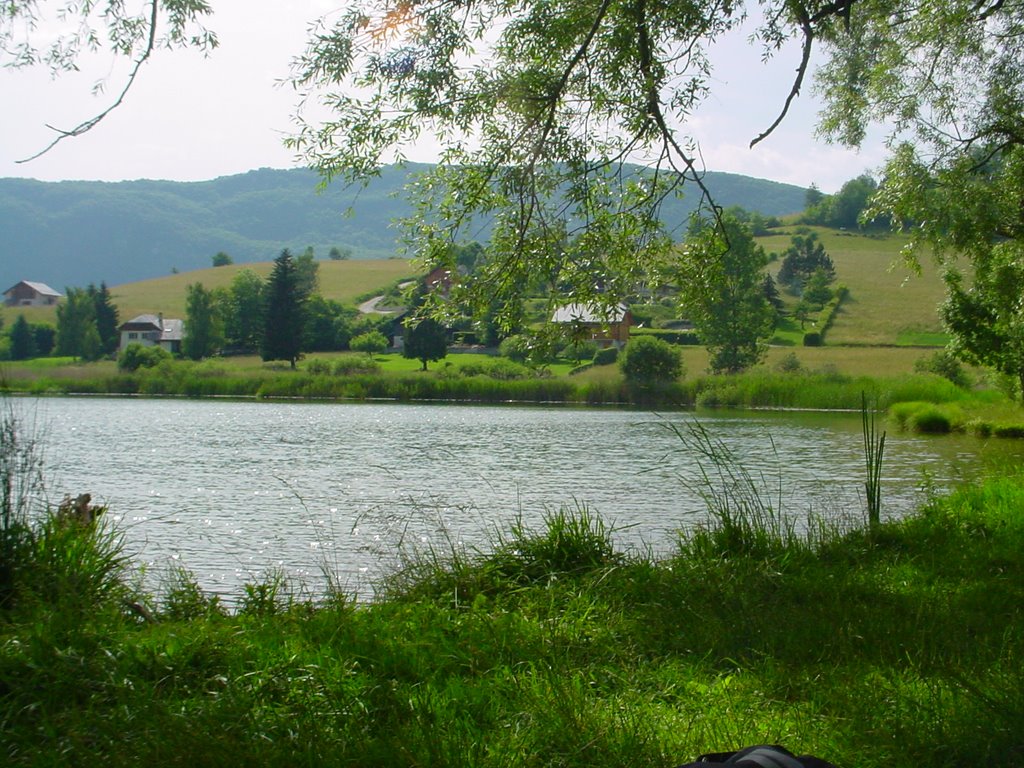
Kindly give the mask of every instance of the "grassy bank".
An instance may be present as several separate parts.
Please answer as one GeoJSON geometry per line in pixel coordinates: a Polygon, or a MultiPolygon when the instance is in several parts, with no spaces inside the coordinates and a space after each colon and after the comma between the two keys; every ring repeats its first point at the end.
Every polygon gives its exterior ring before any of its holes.
{"type": "Polygon", "coordinates": [[[659,560],[614,550],[607,528],[584,510],[551,513],[542,530],[509,529],[487,554],[413,551],[382,586],[378,602],[356,605],[340,593],[314,603],[272,576],[247,586],[231,612],[200,591],[186,572],[171,573],[160,595],[138,595],[114,531],[57,515],[26,529],[4,528],[4,596],[0,610],[0,737],[7,765],[503,766],[673,766],[704,752],[772,741],[852,767],[1019,766],[1024,758],[1024,615],[1024,479],[997,478],[927,503],[915,517],[867,531],[815,526],[804,536],[776,523],[758,500],[709,489],[709,524],[680,538],[674,555],[659,560]]]}

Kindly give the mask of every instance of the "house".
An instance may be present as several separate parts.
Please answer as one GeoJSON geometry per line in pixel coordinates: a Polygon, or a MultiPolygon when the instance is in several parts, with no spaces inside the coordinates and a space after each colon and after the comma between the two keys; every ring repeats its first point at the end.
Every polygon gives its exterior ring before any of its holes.
{"type": "Polygon", "coordinates": [[[184,334],[184,322],[179,319],[164,319],[163,315],[142,314],[122,324],[119,329],[121,335],[120,346],[122,350],[132,343],[137,343],[146,346],[159,346],[175,354],[180,354],[182,341],[184,334]]]}
{"type": "Polygon", "coordinates": [[[620,347],[625,345],[629,338],[629,329],[633,323],[631,313],[626,305],[620,304],[615,307],[602,307],[595,305],[571,304],[558,308],[553,314],[551,322],[558,325],[568,325],[573,327],[574,337],[580,341],[592,341],[603,347],[614,346],[620,347]]]}
{"type": "Polygon", "coordinates": [[[53,306],[64,296],[45,284],[37,282],[21,281],[4,292],[5,305],[10,307],[17,306],[27,307],[34,306],[53,306]]]}

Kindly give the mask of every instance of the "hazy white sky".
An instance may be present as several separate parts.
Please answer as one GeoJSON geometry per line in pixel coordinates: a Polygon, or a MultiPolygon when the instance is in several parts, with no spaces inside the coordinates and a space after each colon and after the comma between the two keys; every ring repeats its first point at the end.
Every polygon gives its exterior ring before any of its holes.
{"type": "MultiPolygon", "coordinates": [[[[208,25],[218,33],[221,45],[206,59],[194,51],[160,52],[146,66],[124,104],[87,135],[64,141],[48,154],[23,165],[15,162],[40,150],[54,137],[47,124],[67,129],[102,110],[115,96],[124,75],[111,74],[107,94],[91,95],[92,83],[111,72],[107,58],[99,68],[51,80],[47,72],[0,70],[0,98],[4,106],[0,120],[0,177],[23,177],[50,180],[77,179],[110,181],[145,178],[189,181],[210,179],[262,167],[287,168],[296,165],[293,155],[281,145],[289,131],[297,94],[279,83],[287,76],[291,59],[301,51],[310,22],[339,5],[339,0],[280,0],[272,3],[249,0],[212,0],[216,13],[208,25]]],[[[774,120],[788,92],[800,53],[795,46],[767,66],[760,64],[759,50],[748,45],[739,33],[717,52],[714,93],[690,125],[690,133],[699,140],[704,163],[709,170],[732,172],[805,186],[815,183],[825,192],[834,192],[846,180],[879,167],[884,156],[877,141],[860,153],[815,141],[813,130],[817,109],[808,87],[783,125],[770,138],[751,150],[748,142],[774,120]]],[[[429,146],[408,154],[411,160],[434,161],[429,146]]]]}

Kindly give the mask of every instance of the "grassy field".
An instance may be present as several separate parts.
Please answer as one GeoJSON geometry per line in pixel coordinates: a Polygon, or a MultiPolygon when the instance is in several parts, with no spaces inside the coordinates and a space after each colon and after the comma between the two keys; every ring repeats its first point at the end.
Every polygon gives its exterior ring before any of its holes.
{"type": "MultiPolygon", "coordinates": [[[[910,345],[943,346],[945,342],[937,309],[944,296],[944,285],[933,262],[923,259],[921,276],[913,275],[901,261],[900,252],[907,242],[905,237],[889,234],[863,234],[812,227],[836,266],[836,284],[846,285],[850,292],[827,336],[829,345],[910,345]]],[[[796,228],[784,228],[777,233],[757,240],[767,251],[783,254],[796,228]]],[[[777,272],[779,263],[775,262],[769,270],[777,272]]]]}
{"type": "MultiPolygon", "coordinates": [[[[945,340],[936,310],[943,297],[943,285],[934,265],[925,259],[921,276],[912,275],[900,262],[900,251],[907,241],[896,235],[869,235],[810,227],[817,233],[836,266],[837,284],[847,285],[850,293],[826,339],[829,345],[857,345],[944,346],[945,340]]],[[[167,317],[184,317],[185,291],[190,283],[201,283],[208,288],[227,287],[239,269],[251,269],[263,278],[270,274],[271,262],[205,269],[109,287],[122,320],[144,313],[162,313],[167,317]]],[[[415,276],[413,266],[407,260],[382,260],[319,261],[320,290],[324,297],[351,304],[358,298],[415,276]]],[[[22,311],[30,322],[56,322],[53,308],[0,308],[0,314],[9,325],[22,311]]],[[[783,253],[796,229],[789,227],[757,240],[770,252],[783,253]]],[[[798,323],[790,322],[788,331],[779,334],[780,340],[799,345],[804,330],[813,330],[813,325],[801,330],[798,323]]],[[[778,261],[769,270],[778,270],[778,261]]]]}
{"type": "MultiPolygon", "coordinates": [[[[184,318],[186,289],[189,284],[201,283],[208,289],[228,287],[239,270],[250,269],[264,279],[269,275],[273,266],[272,262],[261,262],[204,269],[109,287],[122,321],[144,313],[162,314],[166,317],[184,318]]],[[[375,260],[319,261],[320,292],[326,298],[349,304],[354,303],[357,298],[378,289],[383,289],[398,281],[415,277],[416,273],[408,260],[388,259],[375,260]]],[[[13,322],[23,311],[28,321],[55,323],[55,310],[51,308],[1,308],[6,323],[13,322]]]]}

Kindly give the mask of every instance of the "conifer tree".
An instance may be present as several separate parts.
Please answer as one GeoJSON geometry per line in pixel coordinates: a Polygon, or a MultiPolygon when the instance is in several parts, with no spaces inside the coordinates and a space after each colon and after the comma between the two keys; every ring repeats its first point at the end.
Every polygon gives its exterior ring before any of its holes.
{"type": "Polygon", "coordinates": [[[264,330],[260,352],[263,360],[288,360],[293,370],[300,356],[304,323],[306,296],[302,290],[296,264],[289,250],[285,249],[275,260],[273,270],[268,280],[264,294],[264,330]]]}

